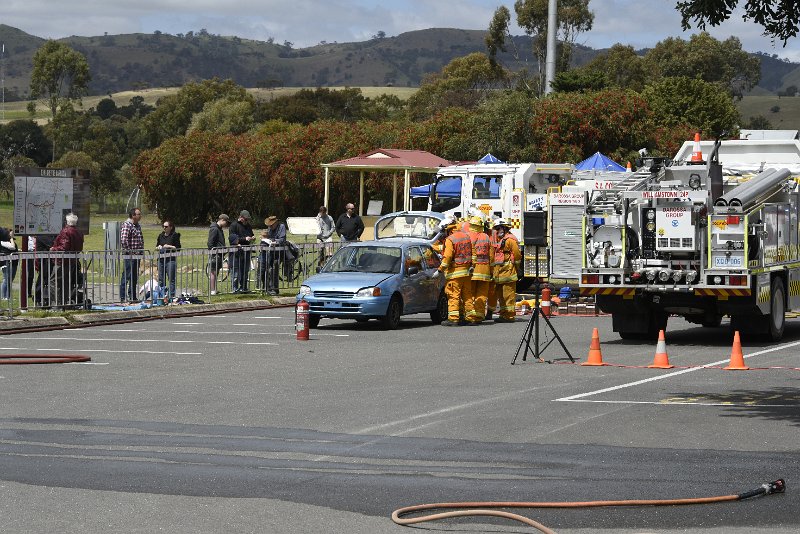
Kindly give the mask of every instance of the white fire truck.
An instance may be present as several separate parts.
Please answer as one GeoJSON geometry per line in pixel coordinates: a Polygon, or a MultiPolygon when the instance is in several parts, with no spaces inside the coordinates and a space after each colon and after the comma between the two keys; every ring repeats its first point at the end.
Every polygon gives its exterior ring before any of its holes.
{"type": "Polygon", "coordinates": [[[672,163],[654,161],[652,165],[633,174],[627,184],[586,192],[586,206],[582,224],[583,243],[580,288],[582,295],[595,295],[600,310],[612,314],[614,330],[623,338],[652,337],[666,326],[669,315],[680,315],[691,322],[710,327],[719,326],[724,315],[730,316],[732,328],[750,334],[761,334],[778,341],[783,335],[786,309],[800,309],[800,245],[798,231],[798,177],[800,173],[800,140],[730,141],[702,144],[702,153],[710,155],[708,163],[687,164],[693,143],[684,146],[672,163]]]}
{"type": "Polygon", "coordinates": [[[580,219],[584,209],[583,185],[572,185],[567,188],[568,192],[562,193],[560,188],[573,181],[573,164],[516,163],[486,163],[447,166],[439,170],[430,188],[428,210],[464,217],[474,208],[489,216],[506,218],[512,226],[512,232],[518,239],[524,255],[524,279],[519,286],[528,287],[537,274],[542,279],[547,279],[550,274],[578,279],[580,272],[580,245],[582,238],[580,219]],[[559,239],[552,244],[550,264],[548,262],[548,236],[553,235],[552,227],[558,228],[559,239]]]}

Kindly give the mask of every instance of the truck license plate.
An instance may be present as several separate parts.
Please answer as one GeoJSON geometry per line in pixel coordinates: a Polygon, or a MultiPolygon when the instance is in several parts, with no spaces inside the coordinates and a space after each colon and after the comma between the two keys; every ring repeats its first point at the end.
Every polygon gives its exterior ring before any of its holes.
{"type": "Polygon", "coordinates": [[[718,268],[730,268],[732,267],[739,268],[743,266],[743,257],[738,257],[733,256],[731,257],[714,257],[714,266],[718,268]]]}

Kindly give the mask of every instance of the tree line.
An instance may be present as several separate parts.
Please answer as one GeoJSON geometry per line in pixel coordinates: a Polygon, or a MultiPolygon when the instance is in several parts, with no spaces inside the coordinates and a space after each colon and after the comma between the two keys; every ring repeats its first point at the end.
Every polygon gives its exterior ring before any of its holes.
{"type": "MultiPolygon", "coordinates": [[[[453,60],[439,72],[426,78],[417,94],[405,101],[390,95],[369,99],[358,88],[301,90],[294,94],[261,102],[230,80],[213,79],[190,83],[150,107],[138,96],[122,107],[109,98],[84,111],[79,104],[90,76],[82,56],[55,42],[48,42],[35,56],[31,93],[51,111],[52,119],[44,127],[24,119],[0,127],[0,156],[6,188],[13,166],[44,165],[88,168],[92,173],[93,193],[97,196],[141,185],[148,203],[162,215],[181,223],[198,223],[247,203],[258,213],[313,215],[322,197],[322,164],[351,156],[379,147],[426,150],[451,160],[475,160],[488,151],[507,161],[576,162],[599,150],[620,161],[632,160],[641,147],[655,154],[671,155],[696,130],[707,138],[736,134],[737,127],[749,125],[737,113],[733,100],[758,83],[759,60],[743,52],[736,37],[721,42],[703,32],[688,39],[668,38],[640,57],[631,48],[618,44],[580,68],[563,64],[553,85],[556,93],[543,98],[536,73],[512,72],[499,64],[493,52],[505,46],[503,30],[494,20],[487,35],[487,53],[475,53],[453,60]]],[[[369,198],[391,201],[391,177],[370,174],[366,185],[369,198]]],[[[334,172],[333,198],[352,199],[358,194],[355,180],[334,172]]],[[[748,121],[764,128],[766,119],[757,116],[748,121]]]]}

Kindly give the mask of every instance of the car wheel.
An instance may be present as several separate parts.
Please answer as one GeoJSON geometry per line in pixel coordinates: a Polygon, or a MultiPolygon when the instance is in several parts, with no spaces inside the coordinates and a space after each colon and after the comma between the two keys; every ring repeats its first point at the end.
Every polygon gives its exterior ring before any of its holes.
{"type": "Polygon", "coordinates": [[[438,325],[443,321],[448,318],[448,304],[447,297],[443,291],[442,291],[437,301],[437,306],[435,310],[430,313],[430,317],[433,324],[438,325]]]}
{"type": "Polygon", "coordinates": [[[399,326],[402,314],[402,300],[396,295],[391,298],[388,306],[386,314],[381,320],[382,325],[385,329],[392,330],[397,329],[399,326]]]}
{"type": "Polygon", "coordinates": [[[320,322],[321,316],[317,315],[310,314],[309,317],[309,327],[312,328],[318,328],[320,322]]]}

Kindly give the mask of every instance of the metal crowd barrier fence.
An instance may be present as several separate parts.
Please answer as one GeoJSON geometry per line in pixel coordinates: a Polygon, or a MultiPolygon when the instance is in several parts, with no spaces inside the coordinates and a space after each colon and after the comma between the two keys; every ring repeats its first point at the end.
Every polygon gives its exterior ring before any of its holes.
{"type": "Polygon", "coordinates": [[[118,305],[145,302],[201,299],[210,302],[219,295],[243,292],[278,293],[299,288],[304,279],[316,273],[339,247],[339,243],[304,243],[279,246],[261,244],[243,247],[228,247],[213,249],[183,249],[176,251],[89,251],[80,253],[55,251],[21,252],[0,256],[0,273],[2,280],[0,287],[0,315],[9,318],[19,309],[73,309],[88,308],[94,305],[118,305]]]}

